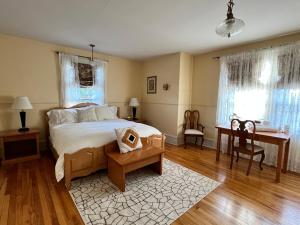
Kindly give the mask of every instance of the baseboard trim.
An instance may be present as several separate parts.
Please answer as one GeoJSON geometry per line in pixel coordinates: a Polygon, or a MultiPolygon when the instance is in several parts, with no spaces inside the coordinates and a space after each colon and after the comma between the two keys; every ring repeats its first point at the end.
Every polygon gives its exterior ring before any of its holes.
{"type": "MultiPolygon", "coordinates": [[[[215,149],[216,147],[214,139],[209,138],[205,138],[204,136],[204,139],[203,146],[208,148],[212,148],[215,149]]],[[[196,139],[188,138],[187,141],[189,143],[194,143],[194,141],[192,141],[196,139]]],[[[201,144],[201,138],[198,138],[197,142],[196,144],[200,146],[201,144]]]]}
{"type": "Polygon", "coordinates": [[[204,143],[202,144],[206,147],[216,149],[216,144],[214,139],[208,138],[204,138],[204,143]]]}
{"type": "Polygon", "coordinates": [[[166,134],[165,133],[166,139],[166,143],[174,145],[178,145],[178,140],[177,136],[166,134]]]}
{"type": "MultiPolygon", "coordinates": [[[[179,145],[183,145],[184,143],[184,137],[182,136],[177,136],[166,134],[166,143],[178,146],[179,145]]],[[[216,148],[216,144],[214,139],[208,138],[204,138],[204,141],[203,146],[208,147],[206,148],[211,148],[215,149],[216,148]]],[[[190,143],[194,143],[194,139],[189,137],[188,136],[187,142],[190,143]]],[[[197,145],[201,146],[201,139],[199,138],[197,142],[197,145]]]]}

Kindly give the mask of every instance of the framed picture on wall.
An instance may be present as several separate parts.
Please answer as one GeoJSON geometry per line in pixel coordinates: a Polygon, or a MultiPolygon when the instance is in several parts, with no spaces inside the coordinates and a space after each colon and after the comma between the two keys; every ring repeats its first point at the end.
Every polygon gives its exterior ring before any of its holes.
{"type": "Polygon", "coordinates": [[[147,77],[147,94],[156,94],[157,84],[157,76],[149,76],[151,77],[147,77]]]}

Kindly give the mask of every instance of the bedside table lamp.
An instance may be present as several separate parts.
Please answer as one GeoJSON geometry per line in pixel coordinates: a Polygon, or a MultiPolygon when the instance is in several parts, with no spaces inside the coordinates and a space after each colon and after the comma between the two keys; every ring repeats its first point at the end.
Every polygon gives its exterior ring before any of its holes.
{"type": "Polygon", "coordinates": [[[21,125],[23,126],[17,131],[22,132],[30,131],[29,130],[29,128],[26,128],[26,112],[23,110],[32,109],[32,106],[30,102],[28,97],[24,96],[18,96],[20,97],[16,97],[11,107],[12,109],[21,110],[20,113],[21,125]]]}
{"type": "Polygon", "coordinates": [[[130,101],[129,106],[132,107],[133,119],[134,120],[138,119],[136,117],[136,107],[139,106],[139,102],[138,102],[137,98],[131,98],[130,101]]]}

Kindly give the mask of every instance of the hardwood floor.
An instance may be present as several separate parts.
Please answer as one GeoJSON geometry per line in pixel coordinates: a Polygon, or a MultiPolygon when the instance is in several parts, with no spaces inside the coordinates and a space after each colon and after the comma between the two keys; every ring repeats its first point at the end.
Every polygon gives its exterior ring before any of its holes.
{"type": "MultiPolygon", "coordinates": [[[[186,148],[166,145],[166,158],[171,160],[218,181],[222,184],[173,223],[174,225],[211,224],[288,224],[295,225],[300,224],[300,176],[292,173],[283,174],[280,184],[274,183],[275,168],[265,166],[263,171],[259,171],[258,164],[254,163],[249,178],[245,174],[248,164],[247,160],[240,159],[239,164],[235,163],[232,172],[229,168],[230,158],[226,155],[221,155],[221,160],[216,164],[215,157],[215,151],[190,146],[186,148]]],[[[54,177],[54,161],[50,154],[45,154],[41,159],[0,168],[0,225],[21,225],[25,224],[42,225],[58,224],[62,225],[83,224],[78,212],[62,182],[57,183],[54,177]]]]}
{"type": "Polygon", "coordinates": [[[47,154],[40,159],[17,164],[0,169],[0,203],[4,203],[0,205],[0,225],[23,225],[27,224],[38,225],[75,225],[84,224],[71,198],[62,182],[57,183],[54,176],[54,160],[50,154],[47,154]]]}

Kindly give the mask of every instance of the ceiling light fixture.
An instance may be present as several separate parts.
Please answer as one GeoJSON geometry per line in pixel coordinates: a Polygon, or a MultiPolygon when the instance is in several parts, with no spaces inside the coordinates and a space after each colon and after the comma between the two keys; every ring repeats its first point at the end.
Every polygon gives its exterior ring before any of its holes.
{"type": "Polygon", "coordinates": [[[227,18],[221,23],[216,27],[216,33],[221,36],[223,37],[227,37],[229,38],[236,35],[240,33],[245,25],[244,21],[240,19],[235,18],[232,11],[234,4],[233,0],[229,0],[228,4],[227,2],[228,9],[227,14],[227,18]]]}

